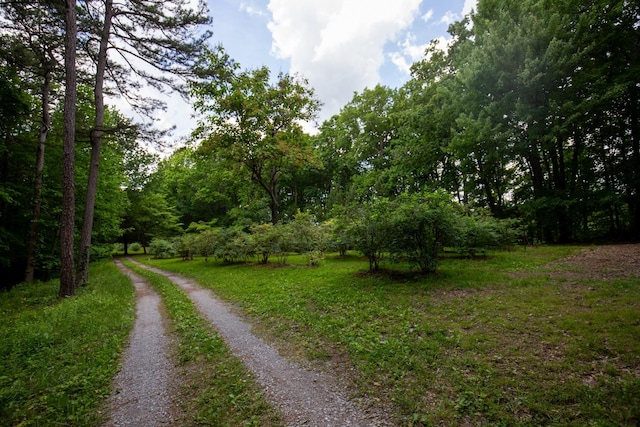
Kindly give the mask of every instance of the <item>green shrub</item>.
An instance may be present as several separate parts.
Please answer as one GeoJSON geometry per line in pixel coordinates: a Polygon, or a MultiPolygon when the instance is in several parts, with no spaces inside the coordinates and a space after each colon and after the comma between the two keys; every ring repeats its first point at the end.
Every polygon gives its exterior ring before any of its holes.
{"type": "Polygon", "coordinates": [[[308,265],[319,265],[320,261],[323,257],[324,251],[328,245],[330,233],[328,227],[318,223],[314,215],[310,213],[298,211],[294,217],[294,221],[286,225],[288,232],[287,234],[290,238],[289,242],[290,248],[293,251],[306,256],[308,261],[308,265]]]}
{"type": "Polygon", "coordinates": [[[155,258],[162,259],[174,257],[178,254],[178,251],[172,243],[168,241],[161,239],[156,239],[154,238],[151,242],[149,246],[149,252],[155,256],[155,258]]]}
{"type": "Polygon", "coordinates": [[[389,243],[388,249],[393,259],[397,261],[406,261],[418,268],[423,272],[435,272],[438,264],[438,256],[443,247],[458,239],[458,232],[455,226],[456,219],[459,215],[449,195],[441,191],[432,193],[403,194],[394,201],[390,210],[389,243]]]}
{"type": "Polygon", "coordinates": [[[329,239],[327,243],[327,250],[338,252],[340,256],[345,256],[348,250],[353,247],[353,241],[352,236],[349,232],[349,219],[344,212],[344,208],[340,206],[334,210],[335,216],[325,224],[329,233],[329,239]]]}
{"type": "Polygon", "coordinates": [[[138,252],[142,250],[142,245],[140,244],[141,243],[135,242],[131,244],[130,244],[128,248],[130,251],[134,252],[138,252]]]}
{"type": "Polygon", "coordinates": [[[285,245],[284,238],[284,231],[283,226],[279,225],[275,226],[269,223],[251,226],[251,242],[253,246],[253,252],[257,254],[260,258],[261,263],[266,264],[272,254],[280,253],[285,245]]]}
{"type": "Polygon", "coordinates": [[[206,261],[214,252],[215,248],[218,243],[220,239],[220,234],[219,230],[213,229],[208,229],[199,233],[195,238],[193,243],[195,252],[205,258],[206,261]]]}
{"type": "Polygon", "coordinates": [[[454,203],[445,192],[439,191],[434,193],[403,194],[392,200],[385,198],[376,199],[366,204],[353,207],[346,212],[341,220],[347,222],[345,229],[354,248],[368,258],[371,271],[379,269],[380,263],[387,255],[395,262],[404,261],[424,272],[433,272],[437,270],[438,255],[442,248],[458,240],[458,231],[455,225],[459,214],[454,203]]]}
{"type": "Polygon", "coordinates": [[[380,263],[388,251],[389,243],[389,234],[390,228],[389,219],[390,207],[388,199],[379,199],[368,203],[368,204],[355,207],[350,210],[350,222],[348,229],[354,248],[369,259],[369,270],[379,270],[380,263]]]}
{"type": "Polygon", "coordinates": [[[254,254],[252,245],[248,234],[238,227],[231,227],[220,230],[219,238],[214,247],[214,256],[224,262],[230,262],[245,261],[254,254]]]}
{"type": "Polygon", "coordinates": [[[460,217],[458,221],[459,235],[456,247],[460,253],[468,255],[472,257],[479,253],[484,254],[490,249],[507,249],[513,246],[517,242],[518,228],[517,221],[509,220],[498,220],[487,213],[482,211],[469,215],[460,217]]]}
{"type": "Polygon", "coordinates": [[[91,261],[96,261],[111,258],[113,249],[111,244],[93,244],[90,248],[91,253],[90,257],[91,261]]]}
{"type": "Polygon", "coordinates": [[[192,260],[193,256],[196,252],[196,248],[195,241],[198,235],[192,234],[186,234],[174,237],[171,242],[178,253],[184,260],[192,260]]]}

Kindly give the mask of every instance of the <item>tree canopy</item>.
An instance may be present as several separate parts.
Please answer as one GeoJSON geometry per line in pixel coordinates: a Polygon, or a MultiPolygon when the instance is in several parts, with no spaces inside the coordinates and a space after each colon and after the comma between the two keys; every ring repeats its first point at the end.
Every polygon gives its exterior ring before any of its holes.
{"type": "MultiPolygon", "coordinates": [[[[209,33],[197,26],[209,22],[201,7],[188,8],[188,1],[115,3],[106,2],[79,2],[76,119],[76,134],[63,155],[63,96],[71,83],[64,83],[64,8],[56,2],[7,2],[2,4],[0,60],[0,265],[7,276],[31,264],[36,277],[60,273],[58,225],[65,222],[65,240],[77,238],[79,229],[71,214],[89,213],[91,193],[81,194],[97,180],[95,225],[92,234],[97,250],[114,242],[147,244],[154,238],[168,242],[177,235],[203,233],[198,248],[226,235],[236,243],[232,258],[249,253],[253,243],[264,260],[275,247],[296,247],[275,225],[297,227],[298,235],[315,235],[303,227],[330,229],[332,242],[324,246],[339,250],[360,249],[376,267],[380,257],[410,261],[426,272],[434,269],[432,248],[449,245],[471,253],[481,246],[497,246],[508,241],[561,243],[574,241],[639,240],[640,230],[640,5],[626,1],[479,0],[477,10],[449,27],[450,40],[444,49],[434,41],[411,69],[411,78],[399,88],[376,86],[356,93],[348,104],[310,133],[321,105],[308,81],[296,74],[274,74],[266,67],[244,71],[222,48],[205,45],[209,33]],[[139,80],[127,79],[132,75],[188,93],[200,120],[188,144],[160,161],[140,148],[141,134],[128,119],[107,107],[102,114],[102,87],[108,95],[117,91],[135,101],[139,80]],[[72,154],[77,164],[65,172],[77,187],[78,198],[63,209],[61,165],[70,166],[72,154]],[[91,150],[100,149],[102,137],[105,174],[91,182],[91,150]],[[141,60],[154,69],[140,68],[141,60]]],[[[156,101],[140,103],[141,110],[152,115],[156,101]]],[[[211,246],[200,252],[213,255],[211,246]]]]}
{"type": "Polygon", "coordinates": [[[305,165],[314,163],[315,157],[303,132],[303,122],[315,119],[320,104],[306,80],[282,73],[272,82],[269,68],[263,67],[259,69],[232,73],[223,78],[215,75],[213,79],[194,84],[192,92],[196,99],[195,108],[203,116],[196,134],[206,145],[227,159],[242,165],[249,171],[251,179],[266,192],[270,200],[271,223],[278,224],[280,212],[280,184],[284,176],[305,165]]]}

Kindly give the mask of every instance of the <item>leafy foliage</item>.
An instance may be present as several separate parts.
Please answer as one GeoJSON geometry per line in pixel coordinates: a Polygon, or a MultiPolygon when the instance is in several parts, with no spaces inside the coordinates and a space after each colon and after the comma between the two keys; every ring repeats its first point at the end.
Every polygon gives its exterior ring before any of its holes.
{"type": "MultiPolygon", "coordinates": [[[[279,74],[276,82],[272,83],[269,69],[265,67],[250,71],[236,72],[238,67],[234,64],[223,78],[217,75],[212,79],[194,83],[192,87],[192,93],[196,99],[195,107],[198,112],[204,115],[195,134],[228,159],[245,167],[250,174],[250,178],[266,192],[270,200],[271,223],[278,224],[280,212],[280,182],[283,177],[302,165],[314,163],[314,155],[302,129],[301,123],[315,118],[319,104],[306,80],[287,74],[279,74]]],[[[212,67],[220,61],[219,57],[212,57],[212,67]]]]}
{"type": "Polygon", "coordinates": [[[155,255],[155,258],[161,259],[174,257],[179,253],[179,249],[171,242],[163,239],[154,238],[149,245],[149,250],[151,254],[155,255]]]}
{"type": "Polygon", "coordinates": [[[390,213],[391,219],[389,250],[394,260],[403,260],[414,266],[418,267],[422,273],[435,272],[438,264],[438,256],[444,247],[453,245],[458,237],[459,232],[455,226],[455,221],[459,215],[449,196],[443,191],[430,194],[404,194],[396,200],[390,213]]]}

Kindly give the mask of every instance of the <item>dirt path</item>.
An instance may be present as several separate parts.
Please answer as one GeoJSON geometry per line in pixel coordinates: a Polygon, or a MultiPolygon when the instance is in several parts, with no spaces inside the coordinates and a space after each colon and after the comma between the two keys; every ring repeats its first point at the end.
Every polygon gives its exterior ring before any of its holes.
{"type": "Polygon", "coordinates": [[[182,288],[191,298],[200,312],[204,315],[219,332],[234,354],[241,359],[256,376],[257,380],[264,388],[267,400],[282,411],[287,426],[378,426],[391,425],[381,412],[366,412],[355,403],[349,399],[338,379],[323,373],[309,371],[285,359],[273,348],[252,333],[250,325],[234,314],[231,307],[217,298],[210,290],[204,289],[193,280],[171,273],[136,263],[141,267],[165,276],[182,288]]]}
{"type": "Polygon", "coordinates": [[[174,366],[169,356],[171,341],[164,328],[161,310],[161,299],[144,279],[136,275],[116,260],[115,262],[119,269],[131,279],[137,292],[136,319],[128,347],[124,355],[121,370],[115,379],[114,390],[109,400],[110,420],[104,425],[108,427],[121,426],[151,427],[172,424],[177,409],[172,402],[172,390],[174,366]]]}

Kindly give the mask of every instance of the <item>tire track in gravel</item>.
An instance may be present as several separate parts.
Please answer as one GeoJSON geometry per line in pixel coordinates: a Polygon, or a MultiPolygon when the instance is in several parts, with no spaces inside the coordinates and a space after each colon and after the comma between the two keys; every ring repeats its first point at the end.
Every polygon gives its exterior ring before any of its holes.
{"type": "Polygon", "coordinates": [[[354,402],[348,399],[347,394],[339,384],[339,379],[328,374],[307,370],[300,366],[285,359],[277,351],[252,333],[250,325],[233,313],[232,307],[218,298],[209,290],[203,288],[192,279],[132,261],[137,265],[168,278],[186,292],[199,310],[217,330],[235,355],[240,358],[255,375],[258,382],[263,386],[267,400],[282,411],[287,426],[314,426],[318,427],[351,426],[386,426],[391,424],[386,418],[382,411],[365,411],[354,402]]]}
{"type": "Polygon", "coordinates": [[[164,327],[164,319],[161,311],[162,303],[160,297],[145,280],[123,265],[119,260],[115,260],[116,267],[131,279],[137,294],[135,323],[129,339],[129,344],[124,354],[121,370],[114,379],[114,390],[109,400],[110,419],[104,427],[126,426],[149,427],[171,425],[176,419],[177,407],[173,402],[173,388],[175,380],[175,369],[170,357],[172,342],[164,327]]]}

